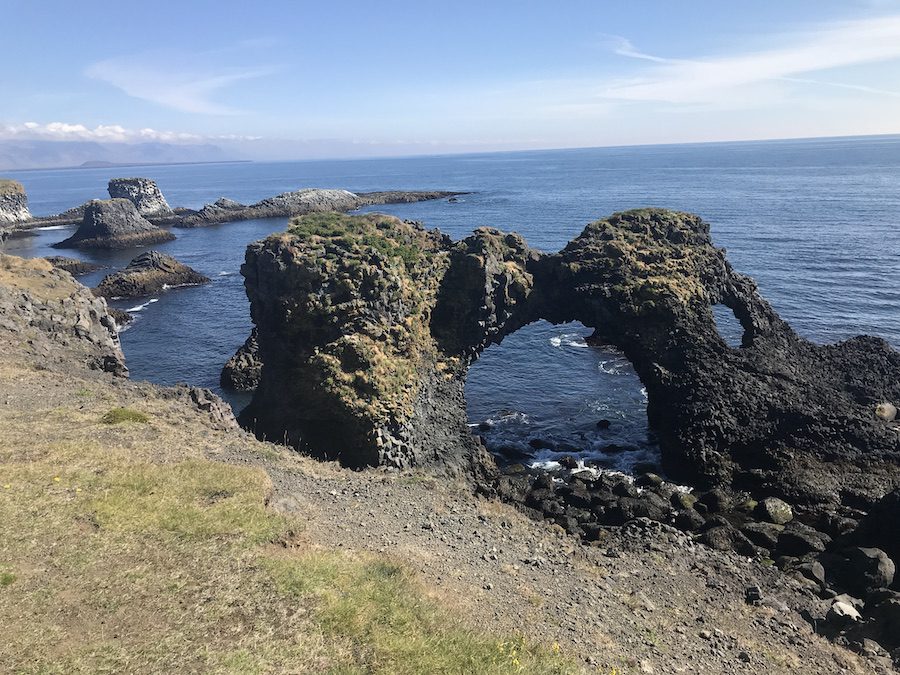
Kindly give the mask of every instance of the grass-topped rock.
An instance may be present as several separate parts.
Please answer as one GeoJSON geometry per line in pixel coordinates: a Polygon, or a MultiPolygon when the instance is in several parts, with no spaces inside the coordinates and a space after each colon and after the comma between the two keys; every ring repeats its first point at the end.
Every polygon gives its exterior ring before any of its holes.
{"type": "Polygon", "coordinates": [[[474,454],[465,416],[463,385],[467,367],[487,345],[540,318],[557,324],[576,320],[595,329],[593,341],[618,347],[628,356],[647,391],[649,420],[659,439],[667,473],[705,488],[730,487],[784,499],[799,511],[850,513],[861,505],[870,505],[900,482],[900,424],[875,415],[879,403],[900,401],[900,355],[881,339],[861,338],[822,347],[799,338],[760,295],[753,280],[734,271],[710,236],[709,225],[695,215],[658,209],[642,209],[615,214],[590,224],[558,254],[538,254],[517,235],[482,228],[460,243],[389,216],[320,214],[295,219],[287,232],[250,246],[243,269],[263,365],[259,388],[243,420],[260,434],[351,464],[463,463],[474,454]],[[713,312],[716,303],[730,308],[744,329],[741,347],[730,347],[718,331],[713,312]]]}

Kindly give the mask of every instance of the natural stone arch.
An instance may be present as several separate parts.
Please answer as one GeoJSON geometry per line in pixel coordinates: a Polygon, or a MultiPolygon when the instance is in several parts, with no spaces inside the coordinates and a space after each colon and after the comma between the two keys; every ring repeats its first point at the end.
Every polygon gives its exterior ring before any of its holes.
{"type": "Polygon", "coordinates": [[[849,499],[869,503],[898,483],[898,431],[873,414],[877,402],[900,400],[900,355],[880,339],[862,338],[822,347],[799,338],[760,295],[753,280],[732,270],[723,250],[712,246],[708,225],[695,215],[645,208],[594,221],[559,253],[542,254],[530,249],[520,236],[483,228],[457,244],[433,230],[386,216],[309,215],[295,220],[288,232],[249,246],[244,272],[263,363],[260,386],[241,420],[258,433],[349,464],[435,465],[464,472],[485,458],[467,429],[463,388],[467,367],[482,349],[536,319],[559,323],[576,320],[595,327],[598,338],[623,350],[648,392],[648,419],[660,442],[664,467],[673,477],[708,486],[729,485],[786,496],[798,503],[849,499]],[[717,302],[731,308],[744,329],[743,347],[731,349],[719,334],[711,309],[717,302]]]}

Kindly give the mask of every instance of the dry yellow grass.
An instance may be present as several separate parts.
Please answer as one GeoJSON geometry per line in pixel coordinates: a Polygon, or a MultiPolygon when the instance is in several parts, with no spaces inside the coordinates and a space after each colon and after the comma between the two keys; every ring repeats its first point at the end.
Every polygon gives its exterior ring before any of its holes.
{"type": "MultiPolygon", "coordinates": [[[[4,626],[0,663],[12,672],[322,672],[459,673],[566,672],[574,669],[551,650],[533,647],[520,638],[475,634],[457,614],[439,604],[401,564],[383,557],[337,552],[313,546],[299,522],[265,508],[272,484],[261,469],[238,467],[204,458],[226,439],[181,404],[126,387],[105,387],[103,380],[70,378],[62,385],[49,374],[8,365],[0,371],[0,391],[10,403],[0,408],[0,559],[0,625],[4,626]],[[104,415],[124,408],[141,423],[104,424],[104,415]]],[[[248,438],[248,452],[265,447],[248,438]]]]}

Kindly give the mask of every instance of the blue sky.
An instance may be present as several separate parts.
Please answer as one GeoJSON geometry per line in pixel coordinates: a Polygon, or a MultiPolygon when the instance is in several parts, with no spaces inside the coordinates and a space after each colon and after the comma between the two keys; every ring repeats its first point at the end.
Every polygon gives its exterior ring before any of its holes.
{"type": "Polygon", "coordinates": [[[889,133],[900,133],[900,0],[806,0],[746,2],[649,0],[538,2],[417,2],[157,1],[150,3],[3,0],[4,52],[11,65],[3,69],[0,108],[0,138],[91,139],[119,142],[150,140],[178,143],[210,141],[254,157],[288,158],[309,155],[394,154],[889,133]]]}

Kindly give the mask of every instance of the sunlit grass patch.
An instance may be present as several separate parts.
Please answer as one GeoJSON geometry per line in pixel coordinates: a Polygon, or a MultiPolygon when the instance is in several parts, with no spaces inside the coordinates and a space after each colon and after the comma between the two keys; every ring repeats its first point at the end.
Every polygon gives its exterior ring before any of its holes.
{"type": "Polygon", "coordinates": [[[142,412],[127,408],[120,407],[110,410],[101,417],[101,422],[105,424],[112,425],[124,423],[140,423],[145,424],[149,422],[149,417],[142,412]]]}

